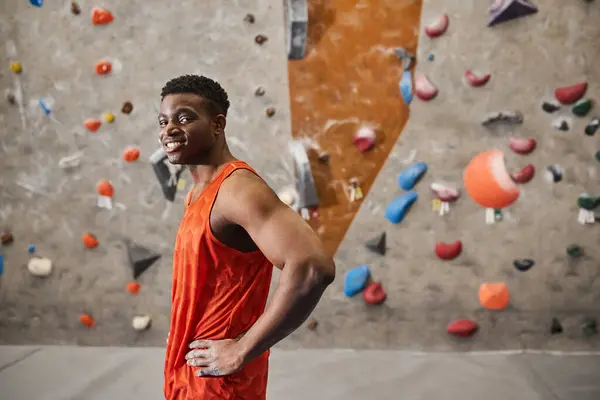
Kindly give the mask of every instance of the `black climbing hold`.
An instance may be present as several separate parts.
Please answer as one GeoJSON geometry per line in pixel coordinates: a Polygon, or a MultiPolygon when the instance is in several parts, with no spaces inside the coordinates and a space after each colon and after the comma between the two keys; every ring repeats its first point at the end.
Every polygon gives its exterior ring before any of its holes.
{"type": "Polygon", "coordinates": [[[591,318],[585,318],[581,326],[582,332],[587,337],[595,335],[598,331],[597,327],[597,323],[595,319],[591,318]]]}
{"type": "Polygon", "coordinates": [[[249,13],[244,17],[244,21],[250,24],[254,24],[255,20],[255,16],[253,14],[249,13]]]}
{"type": "Polygon", "coordinates": [[[263,87],[258,87],[255,91],[255,96],[259,97],[264,95],[266,91],[265,90],[263,87]]]}
{"type": "Polygon", "coordinates": [[[558,130],[561,131],[565,132],[570,130],[570,128],[569,124],[566,119],[562,118],[560,118],[553,122],[553,127],[558,130]]]}
{"type": "Polygon", "coordinates": [[[382,232],[382,233],[371,239],[366,243],[366,247],[370,250],[376,253],[381,255],[385,255],[386,251],[386,232],[382,232]]]}
{"type": "Polygon", "coordinates": [[[71,5],[71,11],[74,15],[78,15],[81,13],[81,9],[78,3],[76,2],[72,2],[71,5]]]}
{"type": "Polygon", "coordinates": [[[264,44],[268,39],[267,36],[263,35],[264,34],[260,34],[255,37],[255,42],[260,45],[264,44]]]}
{"type": "Polygon", "coordinates": [[[599,206],[600,206],[600,197],[590,196],[586,194],[582,195],[580,195],[578,199],[578,204],[579,208],[580,208],[591,211],[595,209],[599,206]]]}
{"type": "Polygon", "coordinates": [[[587,125],[584,132],[588,136],[594,136],[600,126],[600,119],[598,118],[593,118],[587,125]]]}
{"type": "Polygon", "coordinates": [[[600,162],[600,151],[599,151],[595,153],[595,159],[600,162]]]}
{"type": "Polygon", "coordinates": [[[560,109],[560,105],[558,105],[558,104],[545,101],[542,104],[542,110],[548,113],[553,113],[559,110],[560,109]]]}
{"type": "Polygon", "coordinates": [[[582,256],[583,254],[583,250],[580,246],[575,244],[572,244],[567,247],[567,255],[570,257],[574,258],[578,258],[582,256]]]}
{"type": "Polygon", "coordinates": [[[561,324],[557,318],[553,318],[551,324],[550,328],[550,332],[553,336],[555,334],[559,334],[563,332],[563,328],[561,324]]]}
{"type": "Polygon", "coordinates": [[[562,181],[564,175],[564,171],[562,167],[557,164],[549,165],[546,169],[546,179],[550,182],[552,182],[556,183],[562,181]]]}
{"type": "Polygon", "coordinates": [[[535,261],[532,259],[518,259],[513,261],[513,263],[516,269],[523,272],[527,271],[535,265],[535,261]]]}
{"type": "Polygon", "coordinates": [[[133,270],[133,278],[136,279],[159,259],[161,255],[152,252],[144,247],[140,246],[129,241],[126,241],[129,261],[131,266],[133,270]]]}
{"type": "Polygon", "coordinates": [[[6,96],[6,99],[8,103],[12,105],[16,105],[17,103],[16,97],[12,93],[8,93],[6,96]]]}
{"type": "Polygon", "coordinates": [[[177,184],[183,169],[180,165],[171,164],[165,151],[161,148],[154,153],[150,158],[153,169],[160,184],[165,198],[169,201],[174,201],[177,190],[177,184]]]}

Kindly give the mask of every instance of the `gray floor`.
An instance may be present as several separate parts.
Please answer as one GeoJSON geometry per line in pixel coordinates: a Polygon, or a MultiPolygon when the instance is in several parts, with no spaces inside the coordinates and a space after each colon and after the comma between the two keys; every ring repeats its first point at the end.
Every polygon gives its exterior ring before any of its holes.
{"type": "MultiPolygon", "coordinates": [[[[596,400],[600,399],[600,353],[532,353],[514,352],[492,353],[416,353],[385,351],[325,350],[283,350],[275,349],[272,353],[268,399],[275,400],[395,399],[410,400],[596,400]]],[[[0,350],[0,399],[5,400],[33,400],[162,399],[162,370],[164,348],[154,348],[2,346],[0,350]]]]}

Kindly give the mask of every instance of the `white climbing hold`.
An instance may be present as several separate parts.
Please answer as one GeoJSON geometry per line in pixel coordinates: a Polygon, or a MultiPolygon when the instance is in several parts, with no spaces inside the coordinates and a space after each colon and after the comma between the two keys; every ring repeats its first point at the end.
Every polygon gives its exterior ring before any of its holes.
{"type": "Polygon", "coordinates": [[[421,100],[428,101],[434,98],[438,94],[438,90],[429,79],[426,75],[422,74],[417,74],[415,78],[415,93],[421,100]]]}
{"type": "Polygon", "coordinates": [[[583,225],[588,224],[593,224],[596,222],[595,218],[595,214],[593,211],[580,208],[579,211],[578,218],[578,222],[583,225]]]}
{"type": "Polygon", "coordinates": [[[427,25],[425,27],[425,31],[426,35],[430,38],[434,38],[438,37],[442,35],[446,32],[449,25],[449,17],[447,14],[443,14],[427,25]]]}
{"type": "Polygon", "coordinates": [[[147,330],[150,326],[151,322],[151,318],[148,314],[143,316],[135,316],[132,321],[132,327],[137,331],[142,331],[147,330]]]}
{"type": "Polygon", "coordinates": [[[109,210],[112,210],[113,206],[112,198],[111,197],[99,195],[97,201],[97,205],[100,209],[101,208],[109,210]]]}
{"type": "Polygon", "coordinates": [[[81,158],[82,158],[84,154],[82,150],[72,154],[61,158],[58,163],[59,167],[63,169],[72,168],[79,166],[81,162],[81,158]]]}
{"type": "Polygon", "coordinates": [[[28,262],[27,267],[30,273],[35,276],[44,277],[50,275],[53,266],[51,260],[47,258],[39,257],[32,257],[28,262]]]}

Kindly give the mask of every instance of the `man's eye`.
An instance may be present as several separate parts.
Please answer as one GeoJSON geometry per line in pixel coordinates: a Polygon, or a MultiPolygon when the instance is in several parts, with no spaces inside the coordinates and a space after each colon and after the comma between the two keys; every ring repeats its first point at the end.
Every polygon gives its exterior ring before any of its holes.
{"type": "Polygon", "coordinates": [[[167,125],[167,122],[163,120],[161,120],[160,122],[159,120],[159,124],[162,128],[163,127],[167,125]]]}
{"type": "Polygon", "coordinates": [[[190,120],[186,117],[180,117],[179,119],[180,123],[186,123],[190,120]]]}

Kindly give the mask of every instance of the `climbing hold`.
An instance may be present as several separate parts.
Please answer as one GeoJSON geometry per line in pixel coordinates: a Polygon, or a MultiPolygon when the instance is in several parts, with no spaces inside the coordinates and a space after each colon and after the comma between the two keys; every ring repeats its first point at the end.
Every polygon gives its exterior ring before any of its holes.
{"type": "Polygon", "coordinates": [[[600,126],[600,119],[598,118],[593,118],[587,125],[584,132],[588,136],[594,136],[600,126]]]}
{"type": "Polygon", "coordinates": [[[371,250],[371,251],[381,255],[385,255],[386,251],[386,232],[383,232],[378,235],[367,241],[365,245],[366,245],[367,249],[371,250]]]}
{"type": "Polygon", "coordinates": [[[169,201],[174,201],[177,190],[177,183],[183,170],[183,168],[179,165],[171,164],[165,151],[160,147],[150,158],[152,165],[152,167],[159,182],[165,198],[169,201]]]}
{"type": "Polygon", "coordinates": [[[6,94],[6,99],[8,103],[12,105],[16,105],[17,103],[17,102],[16,98],[14,94],[9,92],[9,93],[6,94]]]}
{"type": "Polygon", "coordinates": [[[106,61],[103,60],[96,63],[95,68],[96,74],[100,75],[104,75],[109,74],[112,70],[112,65],[110,62],[106,61]]]}
{"type": "Polygon", "coordinates": [[[545,179],[550,183],[556,183],[562,181],[562,180],[564,176],[564,170],[561,166],[557,164],[554,164],[547,167],[546,166],[545,175],[545,179]]]}
{"type": "Polygon", "coordinates": [[[244,17],[244,21],[250,24],[253,24],[255,21],[255,16],[253,14],[249,13],[244,17]]]}
{"type": "Polygon", "coordinates": [[[504,153],[499,150],[491,150],[476,155],[469,163],[465,169],[463,178],[465,189],[471,198],[480,205],[486,208],[500,209],[508,207],[518,199],[520,192],[520,188],[516,185],[507,171],[504,161],[504,153]]]}
{"type": "Polygon", "coordinates": [[[560,87],[555,90],[554,94],[556,99],[562,104],[572,104],[576,102],[582,98],[585,94],[587,90],[588,84],[584,81],[571,86],[560,87]]]}
{"type": "Polygon", "coordinates": [[[139,159],[140,153],[140,149],[137,147],[129,147],[124,150],[123,155],[123,160],[127,162],[133,162],[139,159]]]}
{"type": "Polygon", "coordinates": [[[587,115],[591,109],[593,105],[593,101],[590,99],[582,99],[578,101],[577,101],[573,107],[572,108],[572,112],[577,116],[583,117],[587,115]]]}
{"type": "Polygon", "coordinates": [[[464,75],[466,80],[471,86],[475,87],[479,87],[484,85],[490,80],[491,76],[491,74],[477,75],[470,70],[467,70],[464,75]]]}
{"type": "Polygon", "coordinates": [[[595,157],[596,160],[600,162],[600,151],[599,151],[597,152],[596,152],[594,157],[595,157]]]}
{"type": "Polygon", "coordinates": [[[466,319],[458,320],[454,321],[447,326],[446,330],[448,334],[460,337],[470,337],[475,334],[479,327],[474,321],[466,319]]]}
{"type": "Polygon", "coordinates": [[[95,324],[94,318],[91,315],[84,313],[80,315],[79,319],[81,323],[82,324],[87,327],[90,328],[92,328],[95,324]]]}
{"type": "Polygon", "coordinates": [[[430,38],[434,38],[438,37],[442,35],[447,31],[449,24],[449,17],[447,14],[443,14],[427,25],[425,27],[425,34],[430,38]]]}
{"type": "Polygon", "coordinates": [[[426,172],[428,168],[426,162],[417,162],[401,171],[398,177],[398,184],[400,188],[406,191],[414,189],[413,188],[423,176],[426,172]]]}
{"type": "Polygon", "coordinates": [[[264,44],[268,39],[265,35],[260,34],[255,37],[255,42],[260,45],[264,44]]]}
{"type": "Polygon", "coordinates": [[[0,231],[0,242],[2,245],[6,245],[10,244],[14,241],[14,237],[12,233],[6,231],[2,231],[1,233],[0,231]]]}
{"type": "Polygon", "coordinates": [[[0,277],[3,273],[4,269],[4,258],[2,254],[0,254],[0,277]]]}
{"type": "Polygon", "coordinates": [[[513,264],[516,269],[523,272],[527,271],[530,269],[535,265],[535,261],[532,259],[518,259],[513,261],[513,264]]]}
{"type": "Polygon", "coordinates": [[[74,15],[78,15],[81,13],[81,9],[78,3],[76,2],[71,2],[71,11],[74,15]]]}
{"type": "Polygon", "coordinates": [[[380,282],[370,282],[365,288],[363,294],[363,298],[366,303],[372,305],[377,305],[382,303],[386,300],[387,295],[380,282]]]}
{"type": "Polygon", "coordinates": [[[350,188],[350,201],[353,202],[359,200],[363,198],[363,194],[362,190],[359,185],[359,181],[358,178],[354,177],[349,180],[350,188]]]}
{"type": "Polygon", "coordinates": [[[357,294],[363,290],[366,286],[369,280],[371,274],[368,265],[362,265],[347,271],[345,278],[344,287],[344,293],[347,297],[351,297],[357,294]]]}
{"type": "Polygon", "coordinates": [[[572,244],[568,246],[566,251],[568,256],[572,258],[578,258],[582,257],[584,253],[583,248],[578,245],[574,244],[572,244]]]}
{"type": "Polygon", "coordinates": [[[95,25],[105,25],[111,23],[114,19],[114,17],[112,13],[108,10],[103,8],[95,7],[92,10],[92,23],[95,25]]]}
{"type": "Polygon", "coordinates": [[[563,332],[563,328],[560,322],[557,318],[553,317],[551,322],[550,329],[550,334],[555,335],[555,334],[559,334],[563,332]]]}
{"type": "Polygon", "coordinates": [[[263,96],[266,92],[264,88],[259,86],[255,91],[255,96],[259,97],[263,96]]]}
{"type": "Polygon", "coordinates": [[[430,185],[431,190],[438,199],[443,202],[452,202],[458,199],[460,194],[459,190],[457,188],[441,183],[435,183],[435,182],[430,185]]]}
{"type": "Polygon", "coordinates": [[[42,7],[43,3],[43,0],[30,0],[30,4],[32,4],[34,6],[38,7],[42,7]]]}
{"type": "Polygon", "coordinates": [[[565,132],[570,130],[570,125],[568,121],[565,117],[560,117],[553,121],[552,125],[554,129],[565,132]]]}
{"type": "Polygon", "coordinates": [[[485,308],[491,310],[500,310],[504,309],[508,306],[509,300],[509,294],[507,285],[504,283],[481,283],[479,291],[479,296],[480,304],[485,308]]]}
{"type": "Polygon", "coordinates": [[[387,207],[385,211],[385,216],[391,223],[398,224],[404,219],[410,208],[415,202],[418,198],[418,194],[414,191],[410,191],[403,194],[391,201],[387,207]]]}
{"type": "Polygon", "coordinates": [[[317,329],[318,325],[318,321],[314,319],[311,319],[307,321],[306,325],[309,330],[313,331],[317,329]]]}
{"type": "Polygon", "coordinates": [[[438,242],[435,247],[435,253],[437,257],[443,260],[450,260],[454,259],[460,255],[462,251],[462,242],[459,240],[451,243],[438,242]]]}
{"type": "Polygon", "coordinates": [[[114,195],[114,187],[109,181],[105,180],[100,180],[97,184],[96,189],[98,194],[97,207],[104,208],[109,210],[112,209],[112,198],[114,195]]]}
{"type": "Polygon", "coordinates": [[[431,62],[432,62],[436,59],[435,58],[434,54],[430,54],[427,56],[427,60],[431,62]]]}
{"type": "Polygon", "coordinates": [[[158,260],[161,256],[160,254],[154,253],[146,248],[133,243],[128,241],[127,244],[127,249],[129,261],[133,271],[133,279],[137,280],[142,273],[144,272],[158,260]]]}
{"type": "Polygon", "coordinates": [[[376,133],[374,129],[368,126],[361,126],[355,133],[352,140],[354,145],[356,146],[361,153],[363,153],[369,150],[374,146],[376,138],[376,133]]]}
{"type": "Polygon", "coordinates": [[[10,67],[12,72],[18,74],[22,72],[22,67],[21,63],[17,62],[11,62],[10,67]]]}
{"type": "Polygon", "coordinates": [[[85,247],[89,249],[91,249],[95,248],[99,245],[99,241],[97,240],[95,236],[90,233],[85,233],[82,237],[82,241],[85,247]]]}
{"type": "Polygon", "coordinates": [[[110,123],[114,122],[115,118],[114,114],[110,112],[105,112],[103,115],[103,120],[104,118],[105,122],[110,123]]]}
{"type": "Polygon", "coordinates": [[[415,78],[415,93],[420,99],[424,101],[428,101],[436,97],[438,93],[438,90],[428,78],[425,74],[417,74],[415,78]]]}
{"type": "Polygon", "coordinates": [[[510,149],[514,151],[515,153],[525,155],[531,153],[536,147],[537,143],[534,138],[529,138],[527,139],[515,137],[509,137],[509,145],[510,149]]]}
{"type": "Polygon", "coordinates": [[[528,164],[525,166],[520,170],[511,174],[511,178],[517,183],[523,184],[529,182],[534,176],[535,172],[535,168],[532,164],[528,164]]]}
{"type": "Polygon", "coordinates": [[[412,79],[412,74],[410,70],[404,70],[399,83],[400,92],[403,99],[407,105],[411,104],[413,98],[413,94],[412,87],[413,86],[412,79]]]}
{"type": "Polygon", "coordinates": [[[559,110],[560,108],[560,104],[555,102],[552,102],[544,101],[541,106],[542,110],[546,112],[547,113],[553,113],[559,110]]]}
{"type": "Polygon", "coordinates": [[[36,248],[35,244],[29,244],[27,250],[29,254],[34,254],[36,250],[36,248]]]}
{"type": "Polygon", "coordinates": [[[130,114],[133,110],[133,106],[131,102],[127,101],[125,102],[124,102],[121,109],[122,113],[126,114],[130,114]]]}
{"type": "Polygon", "coordinates": [[[582,332],[584,336],[589,337],[594,335],[598,333],[597,323],[595,319],[591,318],[587,317],[589,318],[585,318],[581,325],[582,332]]]}
{"type": "Polygon", "coordinates": [[[505,22],[536,13],[538,11],[537,7],[528,0],[492,0],[489,9],[488,27],[490,27],[500,23],[505,22]]]}
{"type": "Polygon", "coordinates": [[[600,197],[592,196],[589,195],[584,193],[585,194],[581,194],[578,198],[578,204],[579,208],[582,208],[586,210],[593,210],[600,206],[600,197]]]}
{"type": "Polygon", "coordinates": [[[50,107],[43,99],[39,99],[38,102],[38,103],[42,109],[45,115],[48,116],[50,115],[52,111],[50,107]]]}
{"type": "Polygon", "coordinates": [[[30,273],[35,276],[44,277],[50,275],[53,266],[51,260],[47,258],[37,257],[31,257],[28,262],[27,267],[30,273]]]}
{"type": "Polygon", "coordinates": [[[519,124],[523,123],[524,119],[523,114],[519,111],[501,111],[499,112],[495,112],[488,114],[482,122],[482,126],[488,126],[493,125],[498,123],[519,124]]]}
{"type": "Polygon", "coordinates": [[[127,291],[134,295],[138,294],[141,288],[141,286],[138,282],[132,281],[128,283],[126,287],[127,291]]]}
{"type": "Polygon", "coordinates": [[[88,119],[84,122],[84,126],[88,129],[89,132],[93,133],[98,131],[102,124],[103,123],[99,120],[93,119],[88,119]]]}
{"type": "Polygon", "coordinates": [[[151,325],[151,317],[147,315],[143,315],[145,316],[135,316],[132,320],[132,327],[137,331],[143,331],[149,329],[151,325]]]}
{"type": "Polygon", "coordinates": [[[276,111],[274,107],[268,107],[265,111],[265,115],[270,118],[274,116],[276,111]]]}

